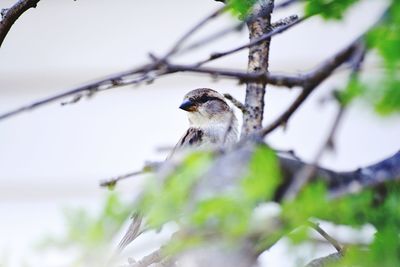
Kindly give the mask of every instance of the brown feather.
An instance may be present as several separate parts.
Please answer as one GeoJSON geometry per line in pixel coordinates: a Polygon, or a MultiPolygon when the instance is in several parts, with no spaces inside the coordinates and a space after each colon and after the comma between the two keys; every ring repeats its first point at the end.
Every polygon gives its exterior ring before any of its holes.
{"type": "Polygon", "coordinates": [[[176,152],[182,149],[199,146],[202,142],[203,138],[203,131],[199,129],[190,127],[178,142],[170,154],[167,158],[168,159],[172,157],[176,152]]]}

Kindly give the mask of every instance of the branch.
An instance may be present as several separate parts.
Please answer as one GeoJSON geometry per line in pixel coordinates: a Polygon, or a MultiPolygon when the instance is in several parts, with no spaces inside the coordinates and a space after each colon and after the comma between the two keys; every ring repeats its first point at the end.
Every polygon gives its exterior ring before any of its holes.
{"type": "Polygon", "coordinates": [[[258,37],[243,45],[237,47],[233,49],[222,52],[215,52],[213,53],[205,60],[198,62],[198,65],[202,65],[209,62],[222,57],[241,51],[241,50],[255,46],[267,40],[276,35],[280,34],[303,21],[307,19],[309,17],[303,17],[290,23],[280,27],[278,27],[273,30],[258,37]]]}
{"type": "Polygon", "coordinates": [[[240,22],[235,25],[219,31],[215,33],[209,35],[205,37],[200,40],[193,43],[183,48],[179,51],[179,54],[182,54],[194,49],[196,49],[203,46],[208,44],[215,40],[219,39],[228,34],[232,32],[240,32],[244,27],[245,23],[244,22],[240,22]]]}
{"type": "Polygon", "coordinates": [[[366,188],[372,188],[377,187],[382,184],[392,181],[400,181],[400,151],[390,157],[382,161],[367,167],[361,168],[351,172],[338,173],[341,174],[331,183],[330,188],[330,197],[335,198],[340,197],[347,194],[352,194],[360,192],[366,188]]]}
{"type": "Polygon", "coordinates": [[[237,71],[232,71],[210,68],[202,68],[191,65],[178,65],[170,64],[167,62],[162,62],[162,59],[155,59],[153,63],[134,69],[119,73],[113,75],[93,83],[75,88],[34,102],[2,114],[0,114],[0,120],[2,120],[16,115],[20,113],[32,110],[40,106],[54,102],[70,96],[75,96],[71,101],[62,103],[63,105],[76,102],[82,98],[86,93],[93,96],[93,93],[123,86],[142,83],[147,81],[151,81],[162,76],[178,72],[185,72],[200,73],[215,76],[223,76],[237,79],[242,82],[258,81],[280,86],[292,87],[302,85],[304,81],[302,75],[296,76],[272,75],[268,73],[248,73],[237,71]],[[131,76],[138,75],[135,77],[131,76]]]}
{"type": "Polygon", "coordinates": [[[12,26],[19,17],[26,11],[31,8],[35,8],[37,4],[40,0],[20,0],[8,9],[4,9],[1,11],[2,19],[0,22],[0,48],[5,38],[12,26]]]}
{"type": "Polygon", "coordinates": [[[298,1],[299,0],[285,0],[276,5],[275,9],[279,9],[287,7],[298,1]]]}
{"type": "MultiPolygon", "coordinates": [[[[374,188],[386,183],[394,181],[400,182],[400,150],[397,153],[383,160],[369,166],[363,167],[353,171],[345,172],[337,172],[323,168],[317,167],[314,176],[327,184],[329,194],[328,198],[338,198],[345,195],[357,193],[369,188],[374,188]]],[[[280,163],[283,173],[284,181],[281,187],[276,193],[275,201],[281,202],[285,191],[292,182],[297,172],[303,168],[304,168],[305,162],[283,157],[279,157],[280,163]]]]}
{"type": "Polygon", "coordinates": [[[331,236],[320,227],[318,223],[315,223],[311,221],[308,221],[308,224],[315,230],[331,244],[337,251],[337,252],[342,253],[343,250],[341,245],[340,245],[338,241],[331,236]]]}
{"type": "Polygon", "coordinates": [[[271,24],[271,27],[274,29],[281,27],[286,26],[293,23],[299,19],[297,15],[291,15],[291,16],[281,19],[271,24]]]}
{"type": "Polygon", "coordinates": [[[180,48],[183,43],[191,36],[202,27],[211,20],[217,17],[223,13],[226,9],[226,7],[223,7],[216,10],[216,11],[212,13],[208,16],[203,19],[187,32],[180,38],[178,40],[173,46],[166,54],[163,59],[165,59],[176,53],[180,48]]]}
{"type": "Polygon", "coordinates": [[[103,187],[112,187],[116,185],[119,181],[126,179],[142,174],[154,171],[155,170],[160,166],[160,163],[158,162],[148,162],[150,163],[146,163],[144,167],[141,170],[135,171],[121,175],[120,175],[116,177],[105,180],[100,182],[100,186],[103,187]]]}
{"type": "Polygon", "coordinates": [[[272,74],[260,71],[258,72],[249,73],[241,71],[219,69],[215,68],[200,67],[192,65],[181,65],[165,63],[165,69],[169,72],[167,73],[186,72],[197,73],[210,75],[214,77],[223,76],[221,77],[233,78],[239,80],[239,82],[244,83],[254,82],[255,83],[264,83],[279,86],[283,86],[291,88],[297,86],[301,86],[305,83],[304,75],[302,74],[292,76],[284,75],[272,74]]]}
{"type": "Polygon", "coordinates": [[[101,187],[114,187],[119,181],[136,176],[144,173],[146,171],[142,170],[138,170],[140,171],[136,171],[132,172],[112,178],[105,180],[101,181],[100,184],[101,187]]]}
{"type": "MultiPolygon", "coordinates": [[[[203,73],[228,77],[236,78],[243,82],[248,82],[252,81],[290,87],[297,86],[301,81],[301,77],[291,77],[279,75],[269,75],[264,72],[252,73],[251,74],[213,69],[199,69],[198,67],[204,63],[200,62],[192,66],[170,65],[165,69],[165,63],[168,59],[167,55],[175,54],[177,50],[187,38],[196,31],[209,20],[222,13],[224,9],[218,9],[191,29],[178,40],[164,57],[157,59],[154,56],[152,62],[137,68],[114,74],[89,84],[72,89],[34,102],[2,114],[0,114],[0,120],[11,117],[23,112],[30,111],[40,106],[54,102],[70,96],[75,97],[70,101],[63,102],[62,104],[68,104],[75,103],[86,96],[90,96],[97,92],[128,85],[139,84],[147,81],[151,81],[158,77],[180,71],[203,73]]],[[[236,49],[236,51],[259,44],[256,42],[251,42],[241,48],[236,49]]],[[[283,28],[279,28],[267,35],[270,37],[283,31],[283,28]]],[[[226,55],[231,54],[228,51],[226,55]]],[[[206,62],[213,60],[214,59],[210,59],[206,62]]]]}
{"type": "MultiPolygon", "coordinates": [[[[245,101],[245,105],[247,112],[243,114],[243,122],[241,136],[247,136],[252,132],[261,128],[262,124],[264,109],[264,100],[266,84],[264,83],[247,83],[245,101]]],[[[274,6],[274,0],[269,0],[267,1],[258,1],[253,7],[253,13],[256,17],[247,23],[249,32],[250,43],[258,39],[271,30],[271,16],[274,6]]],[[[250,46],[249,51],[247,72],[252,73],[259,72],[259,71],[267,73],[269,65],[269,52],[271,39],[270,37],[256,43],[257,45],[250,46]]]]}
{"type": "Polygon", "coordinates": [[[303,90],[300,94],[284,113],[268,126],[259,131],[260,136],[265,136],[280,126],[285,125],[293,114],[316,88],[328,77],[332,74],[334,70],[347,61],[352,57],[353,53],[357,48],[360,44],[360,38],[359,38],[347,47],[326,61],[322,65],[303,77],[304,81],[304,86],[303,90]]]}
{"type": "Polygon", "coordinates": [[[243,103],[242,103],[231,95],[227,93],[226,94],[225,92],[224,97],[227,99],[235,106],[243,112],[241,113],[243,113],[247,112],[246,108],[243,103]]]}
{"type": "Polygon", "coordinates": [[[315,174],[317,170],[318,164],[322,156],[326,149],[332,149],[334,145],[333,140],[335,134],[337,130],[341,120],[344,114],[344,109],[341,105],[336,116],[333,123],[328,135],[325,141],[317,153],[314,160],[311,164],[306,164],[296,175],[289,187],[285,193],[284,199],[289,200],[293,200],[304,187],[311,179],[315,174]]]}
{"type": "MultiPolygon", "coordinates": [[[[143,72],[147,73],[150,69],[155,68],[150,65],[146,65],[139,68],[116,74],[93,83],[75,88],[43,99],[7,112],[0,115],[0,120],[2,120],[18,114],[24,112],[32,110],[40,106],[54,102],[69,96],[72,96],[80,93],[97,91],[103,88],[103,90],[117,87],[125,85],[129,83],[123,82],[123,79],[132,75],[143,72]]],[[[130,84],[135,83],[135,81],[131,81],[130,84]]]]}

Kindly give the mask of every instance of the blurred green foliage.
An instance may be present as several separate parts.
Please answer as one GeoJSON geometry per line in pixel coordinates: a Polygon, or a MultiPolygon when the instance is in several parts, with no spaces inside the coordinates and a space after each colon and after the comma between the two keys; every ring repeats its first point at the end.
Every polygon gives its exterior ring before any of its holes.
{"type": "MultiPolygon", "coordinates": [[[[400,266],[400,238],[399,234],[400,228],[400,184],[388,184],[385,188],[385,192],[378,193],[371,189],[355,195],[350,195],[339,199],[329,200],[326,197],[325,186],[322,184],[315,184],[308,187],[293,201],[284,203],[283,208],[282,217],[287,231],[294,229],[298,226],[305,223],[309,218],[316,218],[332,222],[336,224],[345,225],[353,227],[360,227],[367,224],[372,224],[377,231],[373,241],[369,246],[351,246],[346,248],[344,260],[332,266],[380,266],[385,267],[400,266]]],[[[301,232],[289,235],[293,239],[294,243],[300,243],[308,238],[308,235],[301,232]]]]}
{"type": "Polygon", "coordinates": [[[392,0],[386,13],[382,19],[366,34],[365,40],[368,51],[376,51],[380,58],[382,69],[373,76],[362,79],[362,72],[352,77],[345,88],[340,95],[340,99],[344,105],[349,105],[355,99],[360,98],[373,107],[376,112],[381,115],[388,115],[400,112],[400,1],[392,0]]]}
{"type": "Polygon", "coordinates": [[[208,167],[212,162],[212,157],[211,153],[201,153],[200,152],[189,155],[173,173],[163,181],[159,181],[155,179],[150,179],[147,189],[144,193],[142,199],[138,205],[138,210],[147,216],[148,224],[154,228],[158,228],[168,221],[179,219],[185,211],[187,202],[190,198],[191,190],[195,183],[208,168],[208,167]]]}
{"type": "Polygon", "coordinates": [[[252,7],[257,1],[258,0],[230,0],[226,2],[228,3],[227,4],[234,15],[237,15],[242,19],[248,16],[250,12],[252,7]]]}
{"type": "Polygon", "coordinates": [[[326,19],[338,19],[336,20],[342,19],[345,14],[345,11],[355,3],[359,2],[359,0],[306,0],[305,3],[305,16],[319,15],[326,19]]]}
{"type": "Polygon", "coordinates": [[[115,235],[120,229],[123,223],[125,223],[132,211],[132,205],[122,201],[115,192],[110,192],[107,197],[100,211],[96,214],[90,214],[85,208],[69,208],[64,210],[66,234],[61,237],[53,236],[46,238],[40,242],[39,247],[41,249],[53,248],[65,251],[72,249],[79,252],[76,256],[76,261],[70,266],[92,266],[95,264],[104,263],[110,255],[109,252],[114,250],[115,248],[110,249],[111,241],[115,235]]]}
{"type": "Polygon", "coordinates": [[[241,236],[247,233],[252,210],[262,200],[272,198],[274,192],[280,181],[278,162],[274,152],[265,146],[260,146],[255,151],[249,164],[248,173],[238,184],[232,184],[226,192],[199,192],[208,196],[197,199],[194,196],[198,182],[207,171],[213,161],[213,154],[206,152],[196,152],[188,156],[180,166],[162,183],[150,183],[143,195],[143,199],[138,208],[142,213],[146,214],[151,227],[157,228],[166,222],[173,220],[177,221],[182,227],[194,228],[198,231],[206,229],[220,235],[228,238],[241,236]]]}

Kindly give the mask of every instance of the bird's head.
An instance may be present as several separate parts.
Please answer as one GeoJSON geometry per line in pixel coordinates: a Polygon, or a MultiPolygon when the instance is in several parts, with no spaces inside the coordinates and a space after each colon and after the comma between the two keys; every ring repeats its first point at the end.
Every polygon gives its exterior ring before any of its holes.
{"type": "Polygon", "coordinates": [[[206,88],[200,88],[191,91],[185,95],[182,104],[178,107],[188,112],[189,121],[192,125],[196,126],[200,126],[208,125],[211,123],[225,123],[229,122],[234,115],[231,109],[225,100],[223,95],[214,90],[206,88]]]}

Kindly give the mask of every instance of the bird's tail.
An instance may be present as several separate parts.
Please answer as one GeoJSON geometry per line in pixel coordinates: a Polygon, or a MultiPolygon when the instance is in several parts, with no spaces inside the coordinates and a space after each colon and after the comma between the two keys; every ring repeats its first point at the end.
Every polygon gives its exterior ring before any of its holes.
{"type": "Polygon", "coordinates": [[[142,216],[137,213],[135,213],[132,217],[132,221],[127,231],[119,243],[117,249],[116,254],[118,254],[122,252],[126,247],[128,245],[133,241],[141,234],[140,230],[142,223],[143,219],[142,216]]]}

